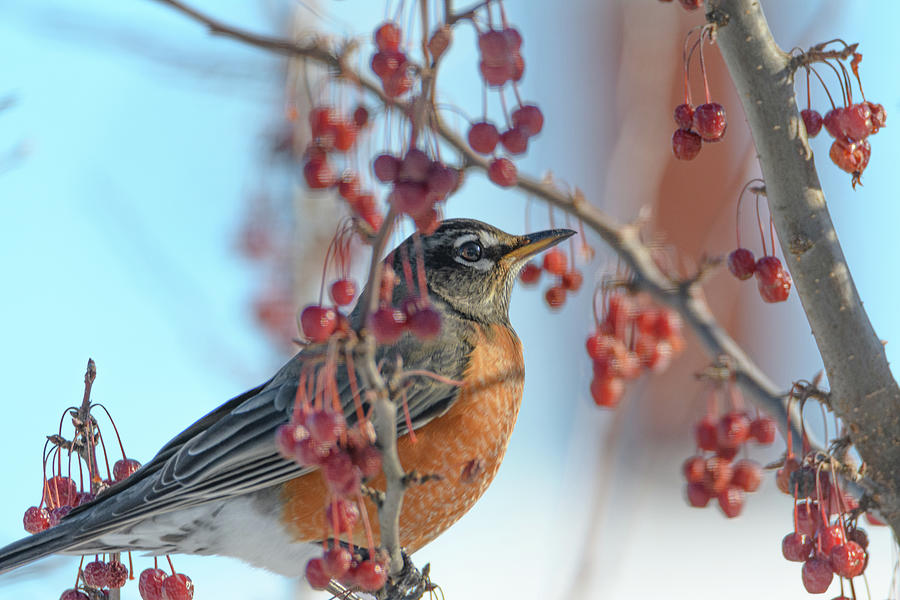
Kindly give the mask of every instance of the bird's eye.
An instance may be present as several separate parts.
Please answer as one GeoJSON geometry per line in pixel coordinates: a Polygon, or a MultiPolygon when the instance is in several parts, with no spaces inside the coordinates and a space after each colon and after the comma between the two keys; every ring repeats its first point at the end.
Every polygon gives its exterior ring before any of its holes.
{"type": "Polygon", "coordinates": [[[460,245],[457,251],[457,255],[468,262],[476,262],[481,259],[482,253],[482,247],[477,241],[468,241],[460,245]]]}

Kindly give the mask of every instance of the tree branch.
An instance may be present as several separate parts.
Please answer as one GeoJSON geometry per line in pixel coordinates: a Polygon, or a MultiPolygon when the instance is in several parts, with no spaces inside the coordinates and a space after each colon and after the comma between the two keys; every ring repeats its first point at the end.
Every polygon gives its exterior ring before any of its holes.
{"type": "Polygon", "coordinates": [[[875,333],[860,300],[826,206],[811,151],[795,100],[793,74],[797,64],[775,44],[758,0],[707,0],[707,19],[717,25],[717,41],[742,102],[754,140],[766,186],[768,202],[783,252],[828,374],[832,407],[848,428],[852,440],[868,467],[867,473],[879,488],[874,498],[895,532],[900,532],[900,446],[897,442],[900,429],[900,390],[889,369],[882,342],[875,333]]]}

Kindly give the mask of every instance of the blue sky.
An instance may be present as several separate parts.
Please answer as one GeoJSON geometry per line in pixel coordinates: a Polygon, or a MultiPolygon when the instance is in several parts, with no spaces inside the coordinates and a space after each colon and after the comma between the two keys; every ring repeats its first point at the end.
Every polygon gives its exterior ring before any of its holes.
{"type": "MultiPolygon", "coordinates": [[[[25,141],[29,154],[0,174],[0,263],[6,292],[0,306],[0,362],[5,368],[7,433],[0,443],[8,487],[0,501],[0,541],[20,537],[22,511],[40,499],[40,445],[65,406],[79,401],[85,360],[93,356],[100,370],[94,397],[111,408],[130,454],[145,461],[167,440],[207,410],[268,377],[280,361],[254,324],[249,306],[260,275],[235,254],[233,242],[248,196],[259,186],[265,131],[282,106],[278,63],[269,56],[227,41],[209,38],[200,28],[152,2],[8,0],[0,5],[0,96],[13,95],[17,104],[0,113],[0,153],[25,141]]],[[[474,513],[421,553],[421,562],[432,560],[450,595],[464,596],[527,587],[536,597],[555,587],[553,572],[568,574],[572,561],[546,552],[579,539],[566,525],[567,515],[588,513],[600,440],[580,437],[577,432],[604,433],[617,419],[587,405],[586,365],[580,353],[588,322],[589,294],[576,297],[564,317],[548,315],[537,292],[519,290],[513,300],[512,317],[526,348],[526,401],[504,470],[474,513]],[[496,572],[515,572],[515,584],[496,572]],[[529,535],[522,535],[522,522],[532,523],[529,535]]],[[[865,39],[863,69],[868,95],[888,107],[888,127],[873,140],[873,155],[861,190],[850,192],[848,176],[819,159],[821,176],[856,282],[882,338],[900,340],[900,322],[896,315],[896,224],[900,222],[893,168],[900,156],[892,119],[900,105],[895,63],[898,39],[884,30],[900,16],[891,2],[844,11],[833,1],[817,7],[833,24],[808,25],[815,14],[780,15],[776,36],[803,44],[832,36],[837,22],[845,39],[865,39]]],[[[590,114],[592,99],[568,92],[566,81],[590,71],[568,62],[557,31],[522,3],[511,2],[510,11],[526,35],[525,97],[539,99],[549,115],[545,132],[521,167],[538,174],[548,167],[570,181],[587,180],[596,166],[590,156],[566,142],[600,132],[579,130],[574,115],[590,114]]],[[[197,598],[287,598],[294,584],[225,559],[178,558],[178,566],[198,583],[197,598]]],[[[521,209],[510,210],[510,195],[473,176],[450,206],[450,214],[475,216],[515,232],[525,227],[521,209]]],[[[72,584],[76,561],[54,558],[38,569],[0,578],[0,596],[49,597],[72,584]]],[[[446,97],[473,115],[480,104],[472,53],[461,50],[447,66],[446,97]]],[[[252,2],[206,0],[196,4],[249,28],[275,32],[278,18],[252,2]]],[[[326,25],[358,34],[382,18],[381,2],[323,2],[339,15],[326,25]]],[[[709,532],[722,525],[717,515],[672,510],[661,530],[679,536],[678,523],[709,532]]],[[[752,535],[777,499],[758,502],[732,535],[752,535]]],[[[648,482],[645,505],[679,506],[676,482],[670,499],[648,482]]],[[[590,46],[584,33],[572,38],[580,57],[590,46]]],[[[460,48],[473,47],[465,30],[455,41],[460,48]]],[[[640,555],[622,569],[640,574],[640,555]]],[[[827,153],[826,139],[812,142],[819,154],[827,153]]],[[[753,563],[774,573],[784,564],[753,563]]],[[[607,590],[628,590],[627,585],[609,581],[607,590]]],[[[603,187],[587,188],[589,197],[600,198],[603,187]]],[[[646,10],[675,9],[653,1],[646,10]]]]}

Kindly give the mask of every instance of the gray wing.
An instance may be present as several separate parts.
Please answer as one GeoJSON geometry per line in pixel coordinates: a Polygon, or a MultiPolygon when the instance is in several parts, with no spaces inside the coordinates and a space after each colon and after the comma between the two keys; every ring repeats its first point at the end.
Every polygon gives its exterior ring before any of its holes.
{"type": "MultiPolygon", "coordinates": [[[[288,422],[297,390],[299,374],[306,359],[303,353],[296,356],[269,382],[230,401],[202,418],[163,447],[157,455],[130,478],[112,487],[92,503],[72,511],[70,518],[91,510],[91,519],[81,519],[79,530],[71,539],[73,546],[136,521],[158,514],[247,493],[284,482],[313,470],[281,457],[275,446],[274,433],[279,425],[288,422]]],[[[404,356],[407,368],[432,371],[453,379],[461,379],[468,351],[460,352],[459,342],[425,345],[405,338],[391,350],[404,356]]],[[[456,386],[417,376],[409,378],[406,397],[413,426],[419,427],[447,411],[459,391],[456,386]]],[[[336,376],[344,413],[349,423],[356,422],[355,407],[345,363],[341,363],[336,376]]],[[[408,429],[401,410],[398,417],[398,434],[403,435],[408,429]]],[[[358,375],[356,379],[361,387],[363,381],[358,375]]]]}

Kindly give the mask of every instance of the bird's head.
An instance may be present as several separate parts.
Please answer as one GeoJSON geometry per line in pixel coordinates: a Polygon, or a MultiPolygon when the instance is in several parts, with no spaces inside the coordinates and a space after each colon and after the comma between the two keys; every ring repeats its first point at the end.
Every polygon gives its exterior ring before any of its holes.
{"type": "MultiPolygon", "coordinates": [[[[529,258],[573,235],[574,231],[566,229],[547,230],[525,235],[512,235],[485,223],[469,219],[449,219],[443,221],[433,233],[416,239],[412,236],[403,242],[392,254],[392,264],[400,282],[404,281],[404,260],[408,260],[415,281],[419,256],[424,255],[424,273],[431,296],[462,316],[485,323],[508,323],[508,310],[511,291],[519,271],[529,258]]],[[[402,282],[394,296],[409,293],[402,282]]]]}

